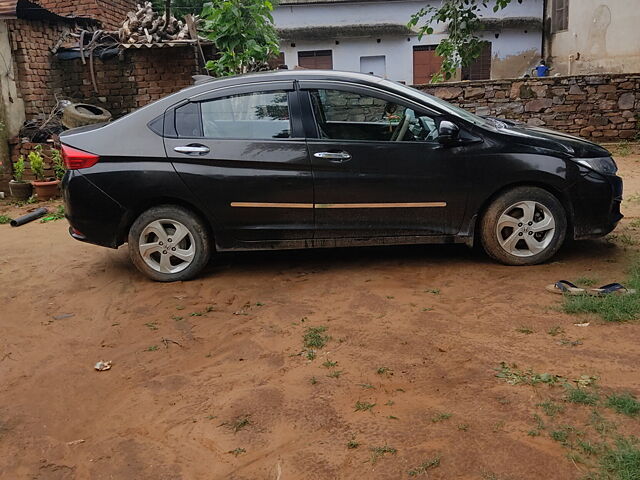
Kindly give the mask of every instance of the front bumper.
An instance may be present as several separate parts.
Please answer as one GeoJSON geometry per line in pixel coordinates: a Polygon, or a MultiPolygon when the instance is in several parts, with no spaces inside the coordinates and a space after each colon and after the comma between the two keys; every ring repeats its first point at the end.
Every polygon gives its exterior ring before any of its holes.
{"type": "Polygon", "coordinates": [[[622,202],[623,188],[623,180],[616,175],[605,175],[585,169],[581,173],[581,179],[569,189],[573,208],[573,235],[576,240],[601,237],[611,232],[623,217],[620,207],[622,202]]]}

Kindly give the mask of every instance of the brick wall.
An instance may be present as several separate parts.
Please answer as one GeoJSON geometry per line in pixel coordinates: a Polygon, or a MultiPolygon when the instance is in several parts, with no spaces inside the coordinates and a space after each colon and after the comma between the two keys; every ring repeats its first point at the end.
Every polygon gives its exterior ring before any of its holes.
{"type": "Polygon", "coordinates": [[[100,21],[104,29],[110,30],[114,30],[120,27],[128,11],[135,10],[136,4],[136,0],[39,0],[38,3],[44,7],[62,16],[77,16],[90,17],[100,21]]]}
{"type": "Polygon", "coordinates": [[[51,49],[69,27],[62,23],[43,21],[17,20],[7,21],[16,75],[16,81],[25,104],[26,118],[30,119],[40,113],[49,113],[56,104],[56,100],[52,93],[52,87],[56,84],[58,76],[52,64],[53,58],[51,49]]]}
{"type": "Polygon", "coordinates": [[[522,121],[534,126],[542,126],[600,142],[627,140],[640,140],[640,74],[601,74],[597,75],[462,82],[450,83],[443,85],[423,85],[418,88],[480,115],[487,115],[522,121]]]}
{"type": "Polygon", "coordinates": [[[94,59],[94,67],[98,92],[94,90],[88,65],[83,65],[80,59],[56,61],[55,66],[58,76],[54,86],[59,97],[99,105],[109,110],[116,117],[120,116],[192,84],[191,76],[202,72],[199,67],[197,53],[193,46],[158,49],[127,49],[119,56],[104,60],[94,59]]]}

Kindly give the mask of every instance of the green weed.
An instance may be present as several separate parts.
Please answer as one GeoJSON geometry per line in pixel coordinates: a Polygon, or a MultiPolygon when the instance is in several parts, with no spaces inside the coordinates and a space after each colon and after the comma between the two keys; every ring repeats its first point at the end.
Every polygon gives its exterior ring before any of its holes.
{"type": "Polygon", "coordinates": [[[371,455],[371,463],[374,464],[382,457],[387,454],[393,454],[393,455],[397,454],[397,449],[387,445],[379,447],[370,447],[371,455]]]}
{"type": "Polygon", "coordinates": [[[365,402],[357,401],[355,405],[355,410],[353,410],[357,412],[360,411],[371,411],[372,413],[372,408],[376,406],[376,404],[374,403],[365,402]]]}
{"type": "Polygon", "coordinates": [[[613,409],[618,413],[633,417],[637,416],[640,412],[640,403],[633,394],[626,392],[626,393],[610,395],[607,399],[607,406],[613,409]]]}
{"type": "Polygon", "coordinates": [[[434,423],[438,423],[448,419],[452,417],[451,413],[444,412],[444,413],[441,412],[436,414],[431,417],[431,421],[434,423]]]}
{"type": "Polygon", "coordinates": [[[414,476],[422,475],[428,472],[427,471],[437,467],[440,465],[441,457],[437,456],[432,459],[427,460],[416,467],[408,471],[408,475],[413,477],[414,476]]]}
{"type": "Polygon", "coordinates": [[[565,399],[569,402],[587,405],[595,405],[599,402],[599,397],[596,393],[588,391],[582,388],[568,386],[566,389],[566,395],[565,399]]]}

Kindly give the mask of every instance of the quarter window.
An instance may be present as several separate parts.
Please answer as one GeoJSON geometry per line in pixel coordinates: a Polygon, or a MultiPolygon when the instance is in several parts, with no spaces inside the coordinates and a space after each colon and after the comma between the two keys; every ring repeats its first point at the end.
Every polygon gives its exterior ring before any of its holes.
{"type": "Polygon", "coordinates": [[[568,29],[568,20],[569,0],[554,0],[553,7],[553,31],[556,32],[563,31],[568,29]]]}
{"type": "Polygon", "coordinates": [[[418,113],[412,109],[380,98],[341,90],[322,90],[310,90],[312,103],[320,137],[326,139],[347,140],[382,141],[435,141],[438,135],[436,119],[418,113]]]}
{"type": "Polygon", "coordinates": [[[230,96],[200,103],[204,137],[215,139],[275,139],[290,138],[291,127],[287,93],[282,91],[274,92],[259,92],[250,94],[230,96]]]}

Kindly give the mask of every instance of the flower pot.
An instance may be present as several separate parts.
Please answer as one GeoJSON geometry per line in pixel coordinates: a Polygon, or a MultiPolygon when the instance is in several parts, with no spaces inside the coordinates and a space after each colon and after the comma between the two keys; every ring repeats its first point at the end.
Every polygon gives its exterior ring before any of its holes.
{"type": "Polygon", "coordinates": [[[36,194],[39,200],[48,200],[55,197],[59,195],[59,180],[53,180],[51,181],[33,181],[32,183],[36,194]]]}
{"type": "Polygon", "coordinates": [[[27,182],[17,182],[14,180],[9,181],[9,188],[11,196],[16,199],[20,201],[27,201],[32,194],[32,187],[31,183],[27,182]]]}

